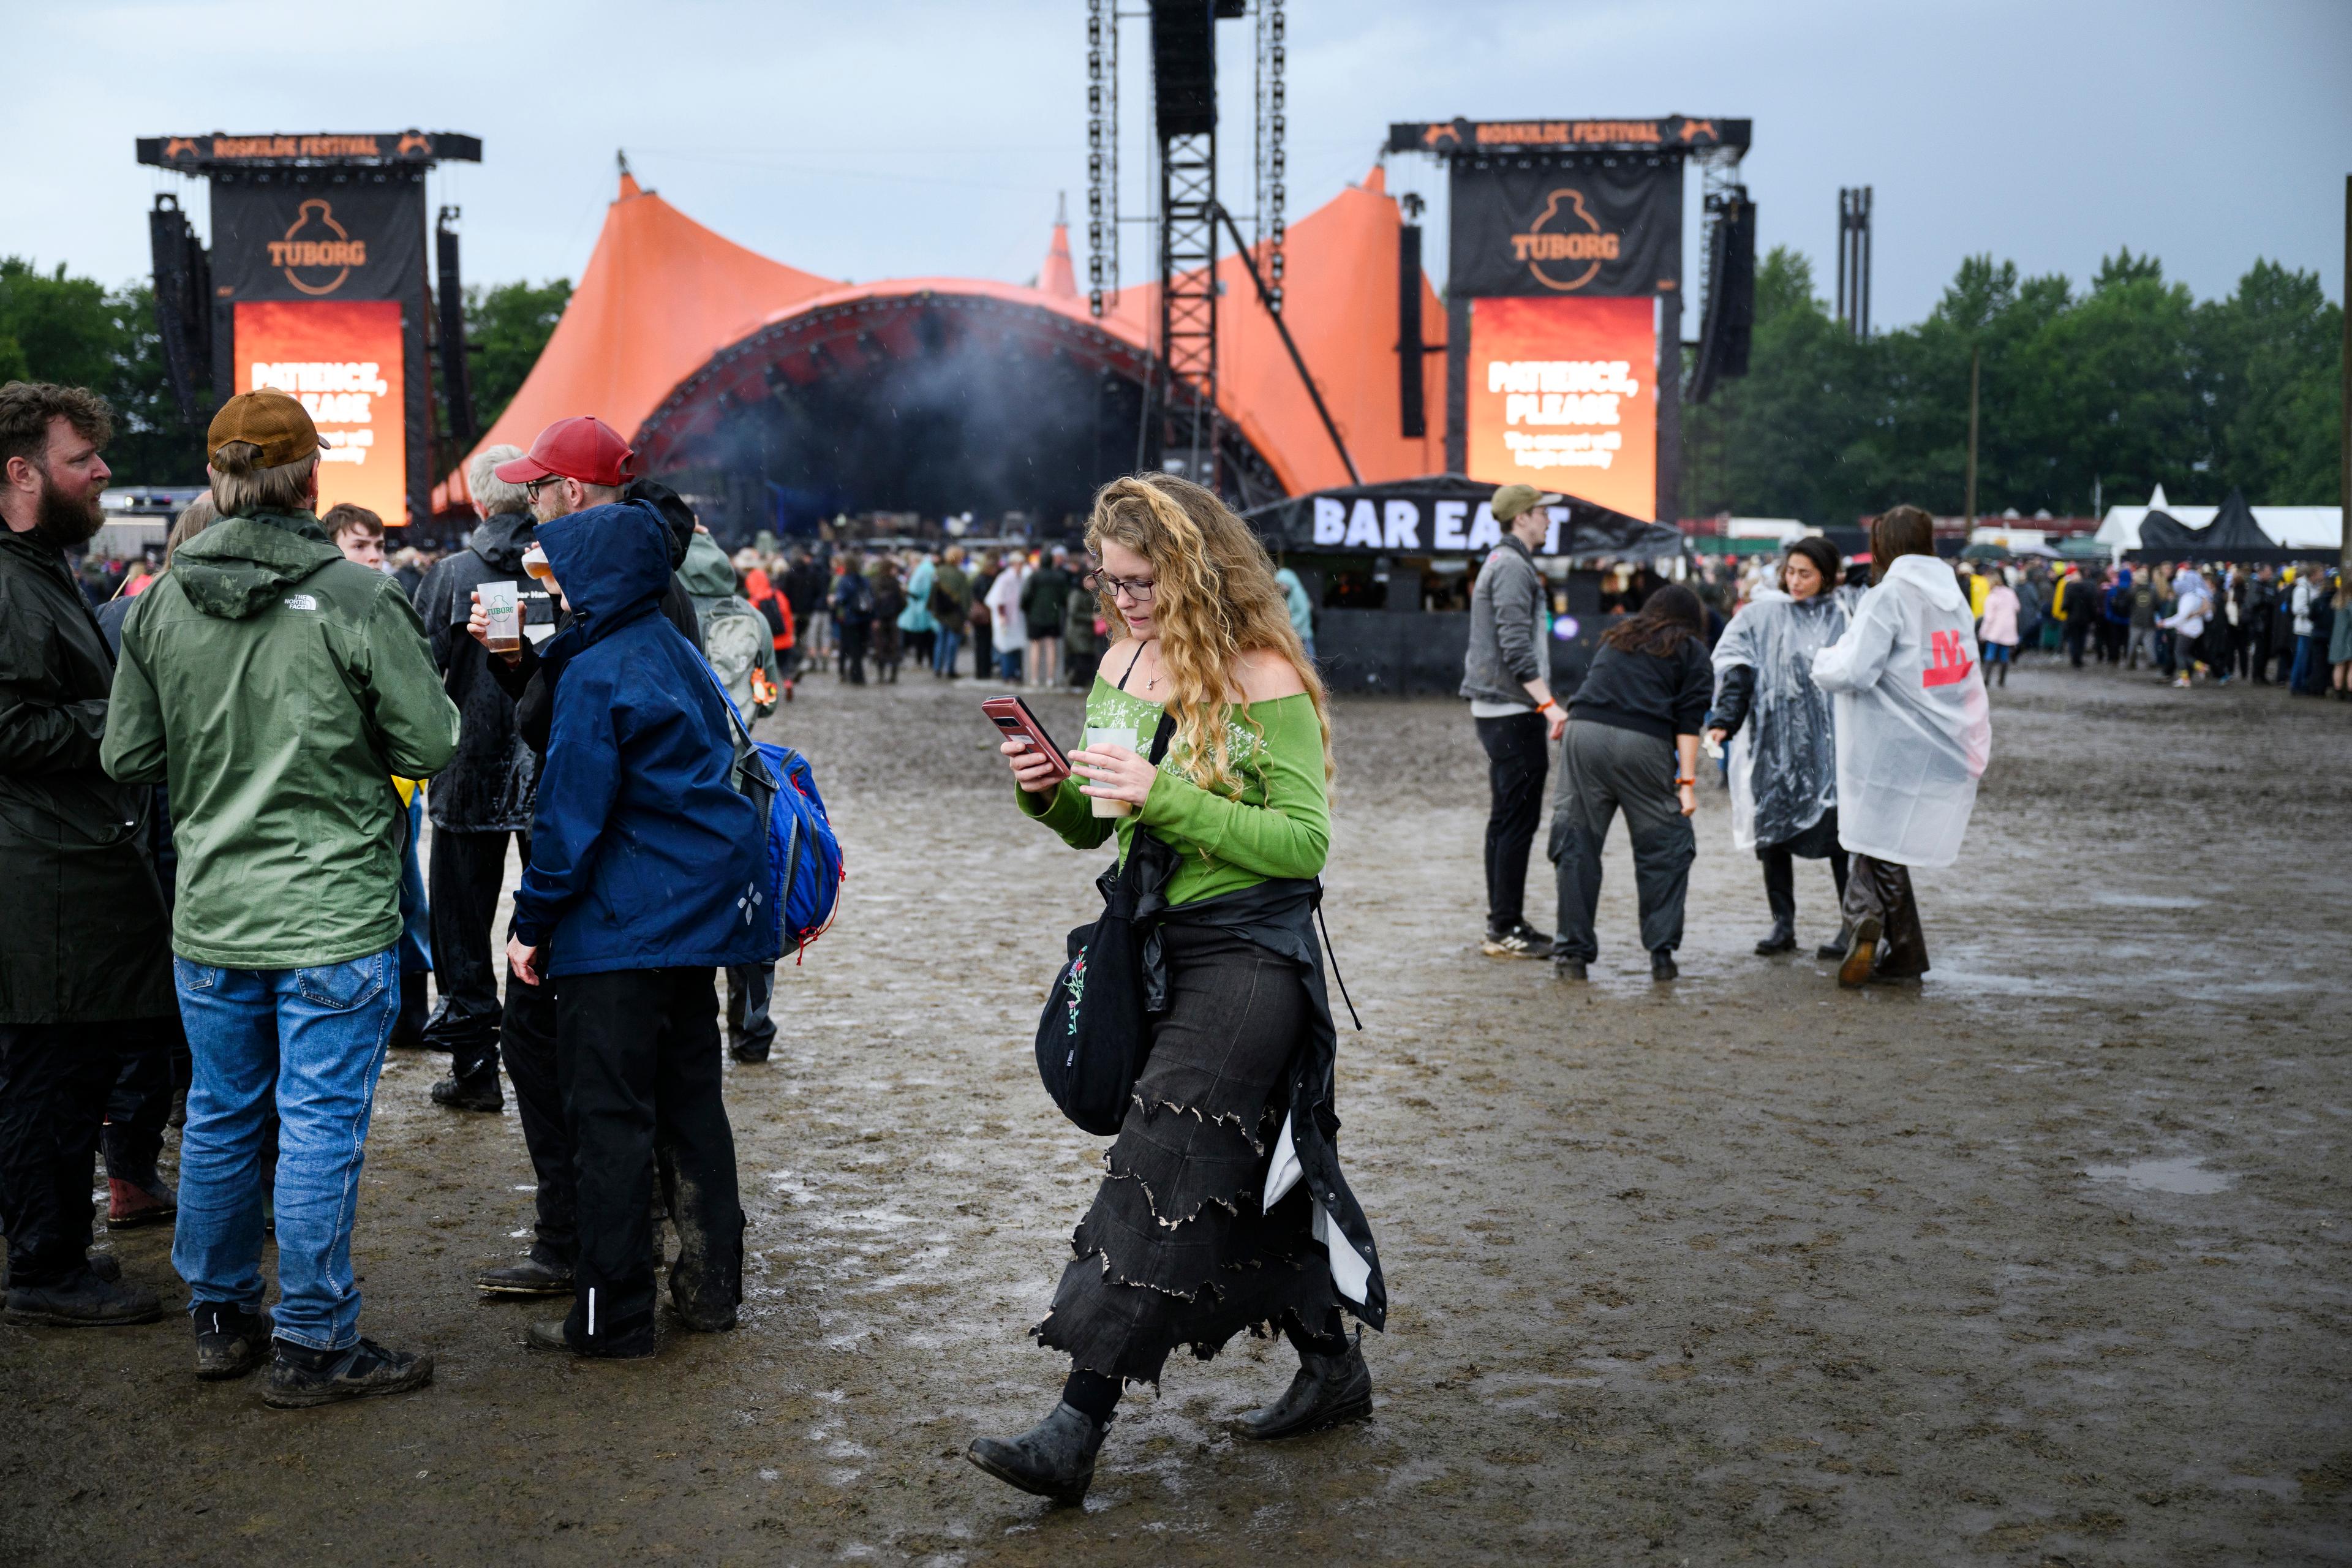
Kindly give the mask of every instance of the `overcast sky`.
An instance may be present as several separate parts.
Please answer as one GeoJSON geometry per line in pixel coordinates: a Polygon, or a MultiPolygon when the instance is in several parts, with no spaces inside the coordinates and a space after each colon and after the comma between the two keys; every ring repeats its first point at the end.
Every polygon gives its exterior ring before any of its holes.
{"type": "MultiPolygon", "coordinates": [[[[740,243],[829,277],[961,275],[1025,280],[1034,273],[1061,190],[1082,220],[1085,174],[1085,0],[866,0],[854,5],[766,0],[666,0],[665,4],[292,0],[79,4],[10,7],[11,83],[0,104],[10,157],[0,168],[0,249],[121,283],[147,270],[146,210],[156,189],[177,189],[204,223],[195,184],[133,163],[138,134],[428,129],[479,134],[486,161],[438,174],[432,199],[463,205],[468,279],[578,277],[614,189],[614,149],[681,209],[740,243]]],[[[2341,300],[2345,182],[2352,160],[2352,0],[1290,0],[1290,212],[1303,215],[1372,165],[1392,119],[1696,115],[1753,118],[1755,144],[1745,166],[1764,243],[1807,252],[1829,291],[1839,185],[1875,187],[1875,315],[1882,327],[1919,319],[1966,254],[1982,251],[2083,280],[2119,245],[2153,253],[2202,298],[2227,291],[2256,256],[2317,272],[2341,300]]],[[[1226,205],[1249,207],[1249,22],[1223,23],[1226,205]]],[[[1128,210],[1142,212],[1145,28],[1126,23],[1128,210]]],[[[1391,184],[1439,194],[1434,167],[1403,157],[1391,184]]],[[[1150,270],[1142,230],[1129,229],[1125,277],[1150,270]]]]}

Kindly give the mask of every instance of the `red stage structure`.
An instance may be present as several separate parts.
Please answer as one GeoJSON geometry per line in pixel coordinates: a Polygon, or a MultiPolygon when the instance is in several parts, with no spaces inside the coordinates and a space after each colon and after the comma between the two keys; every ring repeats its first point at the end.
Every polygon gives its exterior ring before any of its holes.
{"type": "MultiPolygon", "coordinates": [[[[925,277],[847,286],[765,258],[712,233],[625,174],[578,288],[530,376],[479,445],[527,445],[542,426],[567,416],[593,413],[632,437],[650,470],[683,481],[716,528],[739,536],[765,522],[777,495],[842,510],[1030,511],[1055,523],[1102,480],[1137,467],[1139,418],[1156,350],[1158,287],[1129,287],[1099,319],[1076,287],[1065,226],[1057,223],[1035,284],[925,277]]],[[[1402,216],[1380,169],[1287,227],[1284,318],[1364,482],[1428,474],[1444,467],[1444,428],[1405,437],[1395,334],[1402,289],[1417,290],[1422,321],[1444,320],[1426,277],[1399,268],[1402,216]]],[[[1255,292],[1243,256],[1228,254],[1216,268],[1223,292],[1218,400],[1224,420],[1226,485],[1244,505],[1349,480],[1349,468],[1255,292]]],[[[1442,408],[1444,358],[1423,359],[1423,403],[1442,408]]],[[[464,502],[462,466],[436,495],[437,511],[464,502]]]]}

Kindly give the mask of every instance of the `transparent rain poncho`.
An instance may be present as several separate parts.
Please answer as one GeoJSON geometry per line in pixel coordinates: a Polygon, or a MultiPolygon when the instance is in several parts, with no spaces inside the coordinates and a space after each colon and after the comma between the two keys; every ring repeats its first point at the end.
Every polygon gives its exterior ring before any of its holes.
{"type": "Polygon", "coordinates": [[[1990,750],[1990,718],[1969,606],[1948,565],[1932,557],[1906,553],[1889,563],[1885,578],[1849,609],[1847,634],[1814,658],[1813,680],[1836,697],[1840,841],[1848,851],[1907,867],[1944,868],[1956,862],[1990,750]]]}
{"type": "Polygon", "coordinates": [[[1755,669],[1755,687],[1747,720],[1728,743],[1728,776],[1735,844],[1742,849],[1787,842],[1811,827],[1838,804],[1833,699],[1812,679],[1813,656],[1843,637],[1858,589],[1843,587],[1800,602],[1775,588],[1761,589],[1729,622],[1712,656],[1718,681],[1727,671],[1743,666],[1755,669]]]}

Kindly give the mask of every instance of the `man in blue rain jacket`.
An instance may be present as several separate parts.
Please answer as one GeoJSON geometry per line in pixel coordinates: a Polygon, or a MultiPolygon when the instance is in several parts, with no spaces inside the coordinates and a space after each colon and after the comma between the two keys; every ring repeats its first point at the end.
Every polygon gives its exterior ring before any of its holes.
{"type": "Polygon", "coordinates": [[[604,1357],[652,1354],[655,1304],[649,1184],[656,1167],[681,1243],[669,1289],[678,1318],[698,1331],[731,1329],[740,1298],[742,1227],[732,1137],[721,1100],[720,1037],[714,971],[777,956],[766,897],[765,827],[753,803],[730,782],[734,745],[725,704],[698,651],[659,612],[672,573],[662,522],[648,507],[624,502],[592,505],[541,524],[537,534],[572,621],[539,650],[554,685],[553,712],[508,958],[527,983],[555,976],[562,1093],[577,1149],[579,1249],[571,1316],[530,1328],[532,1345],[604,1357]]]}

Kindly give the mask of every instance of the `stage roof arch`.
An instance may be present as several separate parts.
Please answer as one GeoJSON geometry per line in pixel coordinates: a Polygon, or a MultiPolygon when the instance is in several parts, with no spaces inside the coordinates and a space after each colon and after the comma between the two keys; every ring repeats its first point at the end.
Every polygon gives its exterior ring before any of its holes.
{"type": "MultiPolygon", "coordinates": [[[[1082,373],[1139,385],[1147,374],[1158,314],[1157,284],[1125,289],[1115,309],[1096,320],[1076,286],[1065,227],[1057,223],[1035,285],[937,277],[847,285],[766,258],[707,229],[625,174],[580,283],[537,365],[478,448],[505,442],[526,447],[540,428],[563,416],[592,412],[645,447],[649,470],[709,456],[722,425],[788,383],[803,388],[861,370],[881,374],[871,359],[887,352],[919,354],[956,342],[990,342],[1082,373]]],[[[1443,355],[1423,355],[1424,404],[1433,413],[1425,437],[1401,436],[1395,344],[1399,210],[1379,170],[1288,227],[1285,317],[1366,482],[1426,473],[1443,467],[1443,355]]],[[[1255,292],[1241,257],[1222,260],[1220,405],[1231,426],[1228,450],[1265,482],[1290,494],[1347,481],[1346,469],[1255,292]]],[[[1098,440],[1087,486],[1134,466],[1098,440]]],[[[462,465],[436,495],[436,510],[466,500],[462,465]]],[[[1441,331],[1445,316],[1424,276],[1422,319],[1441,331]]],[[[864,389],[866,411],[891,392],[880,384],[864,389]]]]}

